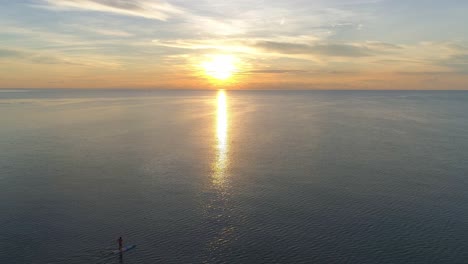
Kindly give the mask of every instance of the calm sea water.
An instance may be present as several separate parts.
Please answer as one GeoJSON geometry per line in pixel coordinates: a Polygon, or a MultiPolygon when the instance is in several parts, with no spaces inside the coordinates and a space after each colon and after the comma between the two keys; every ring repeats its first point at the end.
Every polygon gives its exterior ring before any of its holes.
{"type": "Polygon", "coordinates": [[[79,264],[100,263],[448,263],[468,263],[468,92],[392,92],[345,91],[310,92],[110,91],[48,90],[14,91],[0,90],[0,263],[10,264],[21,263],[79,264]],[[116,247],[118,236],[123,236],[125,244],[136,244],[137,248],[125,254],[122,259],[109,253],[116,247]]]}

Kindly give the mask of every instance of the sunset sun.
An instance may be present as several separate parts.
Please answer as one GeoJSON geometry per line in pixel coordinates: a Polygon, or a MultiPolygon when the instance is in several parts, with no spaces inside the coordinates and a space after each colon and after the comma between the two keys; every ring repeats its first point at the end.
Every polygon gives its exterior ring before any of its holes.
{"type": "Polygon", "coordinates": [[[233,74],[237,71],[237,67],[235,61],[235,57],[228,55],[216,55],[209,57],[209,59],[201,63],[201,65],[206,75],[217,80],[223,81],[231,78],[233,74]]]}

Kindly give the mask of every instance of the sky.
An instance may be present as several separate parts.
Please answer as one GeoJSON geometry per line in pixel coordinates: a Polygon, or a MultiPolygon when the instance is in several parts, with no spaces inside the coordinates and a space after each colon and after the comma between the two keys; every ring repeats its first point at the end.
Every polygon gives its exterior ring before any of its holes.
{"type": "Polygon", "coordinates": [[[230,0],[27,0],[0,0],[0,88],[144,88],[167,89],[442,89],[468,89],[468,0],[230,0]],[[219,68],[222,72],[212,73],[219,68]]]}

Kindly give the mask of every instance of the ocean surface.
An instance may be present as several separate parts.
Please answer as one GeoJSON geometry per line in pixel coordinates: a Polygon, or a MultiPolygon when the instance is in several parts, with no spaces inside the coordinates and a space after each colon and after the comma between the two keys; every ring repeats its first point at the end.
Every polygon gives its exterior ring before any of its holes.
{"type": "Polygon", "coordinates": [[[213,91],[56,90],[0,90],[0,264],[17,264],[189,263],[468,263],[468,92],[445,91],[213,91]],[[120,257],[111,253],[116,248],[119,235],[123,237],[125,244],[138,246],[120,257]]]}

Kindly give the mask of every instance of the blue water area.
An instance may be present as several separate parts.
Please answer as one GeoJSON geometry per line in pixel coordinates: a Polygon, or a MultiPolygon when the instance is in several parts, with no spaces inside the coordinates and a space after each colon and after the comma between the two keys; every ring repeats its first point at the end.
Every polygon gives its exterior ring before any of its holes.
{"type": "Polygon", "coordinates": [[[4,90],[0,92],[0,262],[5,264],[178,263],[468,263],[468,92],[446,91],[167,91],[133,90],[32,90],[4,90]],[[121,258],[112,254],[121,235],[125,245],[138,245],[121,258]]]}

